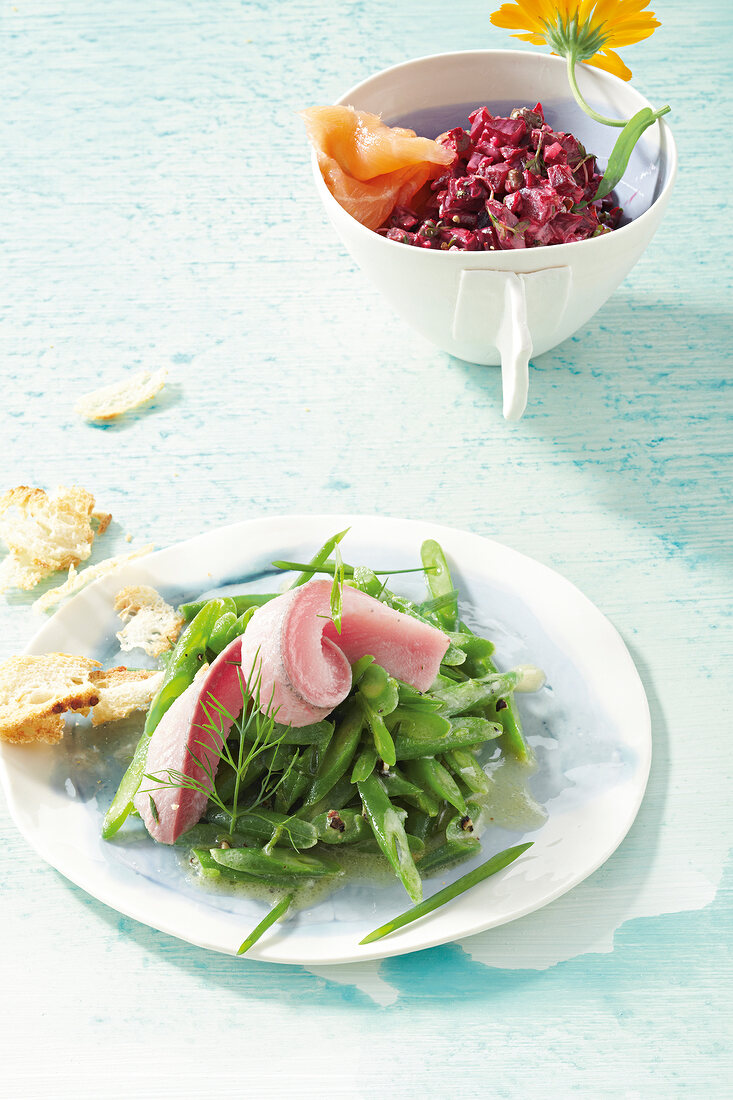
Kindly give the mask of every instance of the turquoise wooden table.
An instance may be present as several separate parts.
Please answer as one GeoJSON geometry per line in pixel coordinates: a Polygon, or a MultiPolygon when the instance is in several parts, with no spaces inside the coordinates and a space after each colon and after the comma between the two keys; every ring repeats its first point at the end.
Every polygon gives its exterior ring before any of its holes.
{"type": "MultiPolygon", "coordinates": [[[[327,968],[280,967],[206,953],[116,914],[64,880],[27,847],[2,809],[2,1095],[10,1098],[234,1095],[386,1097],[692,1097],[729,1095],[730,919],[730,711],[726,710],[731,664],[730,257],[725,250],[726,120],[731,118],[728,0],[658,0],[662,28],[646,44],[624,51],[637,87],[654,102],[670,101],[682,168],[668,217],[644,258],[602,311],[570,341],[533,361],[529,412],[515,425],[501,420],[499,372],[450,359],[414,335],[384,306],[338,244],[317,202],[298,107],[334,101],[353,81],[410,56],[479,46],[505,48],[511,40],[488,24],[490,5],[468,0],[457,8],[431,0],[315,2],[17,0],[2,9],[1,391],[2,485],[83,484],[114,517],[103,554],[170,543],[232,520],[297,511],[358,511],[426,518],[495,537],[563,572],[612,619],[634,656],[650,700],[654,737],[652,776],[638,819],[620,850],[586,882],[541,912],[466,941],[378,963],[327,968]],[[168,367],[170,384],[153,406],[105,430],[84,425],[72,412],[76,396],[129,370],[168,367]]],[[[28,596],[10,595],[0,602],[0,658],[21,650],[40,624],[28,596]]]]}

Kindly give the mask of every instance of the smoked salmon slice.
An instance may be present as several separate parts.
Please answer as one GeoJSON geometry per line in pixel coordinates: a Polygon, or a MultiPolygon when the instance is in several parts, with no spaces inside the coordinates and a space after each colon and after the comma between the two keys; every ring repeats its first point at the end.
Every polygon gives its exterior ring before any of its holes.
{"type": "Polygon", "coordinates": [[[346,106],[312,107],[301,112],[310,142],[315,148],[322,175],[333,196],[346,211],[368,228],[375,231],[383,224],[397,205],[409,205],[426,182],[439,176],[455,157],[454,151],[430,139],[416,136],[413,130],[387,126],[378,116],[346,106]]]}

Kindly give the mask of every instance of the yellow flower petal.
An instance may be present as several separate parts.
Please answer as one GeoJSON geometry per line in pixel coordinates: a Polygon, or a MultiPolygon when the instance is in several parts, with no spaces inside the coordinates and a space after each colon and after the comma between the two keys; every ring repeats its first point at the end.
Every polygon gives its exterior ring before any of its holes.
{"type": "Polygon", "coordinates": [[[582,0],[578,8],[578,23],[580,27],[586,22],[595,3],[595,0],[582,0]]]}
{"type": "Polygon", "coordinates": [[[492,24],[498,27],[511,30],[520,29],[542,34],[544,26],[541,20],[527,11],[524,4],[503,4],[500,9],[491,15],[490,20],[492,24]]]}
{"type": "Polygon", "coordinates": [[[511,35],[513,37],[520,40],[529,42],[536,45],[542,45],[546,44],[546,40],[542,35],[531,32],[527,33],[511,35]]]}
{"type": "Polygon", "coordinates": [[[643,27],[631,25],[616,31],[611,32],[606,40],[608,45],[619,48],[637,43],[651,36],[657,26],[643,27]]]}
{"type": "Polygon", "coordinates": [[[584,63],[611,73],[626,81],[631,79],[632,73],[618,55],[613,50],[605,50],[601,53],[598,53],[591,58],[583,62],[584,63]]]}

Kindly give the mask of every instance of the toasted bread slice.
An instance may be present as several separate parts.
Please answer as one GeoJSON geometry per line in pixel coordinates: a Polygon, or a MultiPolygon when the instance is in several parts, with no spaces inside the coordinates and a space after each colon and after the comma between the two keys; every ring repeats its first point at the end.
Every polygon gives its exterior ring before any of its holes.
{"type": "Polygon", "coordinates": [[[162,681],[164,674],[163,670],[130,670],[121,666],[106,671],[92,672],[89,677],[99,692],[99,702],[92,708],[92,725],[97,725],[122,719],[137,710],[147,710],[162,681]]]}
{"type": "Polygon", "coordinates": [[[101,533],[112,518],[106,514],[94,512],[94,496],[82,488],[60,486],[50,495],[40,488],[20,486],[6,492],[0,499],[0,537],[7,545],[9,553],[0,566],[0,592],[13,585],[26,590],[30,589],[52,573],[75,566],[89,557],[96,529],[101,533]]]}
{"type": "Polygon", "coordinates": [[[11,658],[0,665],[0,739],[18,744],[36,742],[56,743],[61,739],[64,729],[63,714],[67,711],[86,713],[99,702],[99,693],[89,674],[101,668],[97,661],[62,653],[52,653],[40,656],[29,655],[11,658]]]}
{"type": "Polygon", "coordinates": [[[86,420],[93,422],[107,422],[149,402],[161,391],[165,384],[167,372],[164,367],[156,372],[143,371],[127,377],[119,381],[82,396],[75,407],[75,412],[86,420]]]}
{"type": "Polygon", "coordinates": [[[163,598],[154,587],[143,585],[129,585],[120,590],[115,599],[115,609],[122,621],[128,624],[116,635],[124,652],[140,647],[151,656],[159,656],[174,646],[185,621],[163,598]]]}
{"type": "Polygon", "coordinates": [[[71,712],[87,715],[91,707],[93,725],[124,718],[133,711],[147,708],[161,683],[164,673],[157,670],[130,670],[120,667],[105,671],[98,662],[87,658],[61,653],[12,657],[0,665],[0,739],[17,744],[41,742],[53,744],[61,740],[64,730],[64,713],[71,712]]]}

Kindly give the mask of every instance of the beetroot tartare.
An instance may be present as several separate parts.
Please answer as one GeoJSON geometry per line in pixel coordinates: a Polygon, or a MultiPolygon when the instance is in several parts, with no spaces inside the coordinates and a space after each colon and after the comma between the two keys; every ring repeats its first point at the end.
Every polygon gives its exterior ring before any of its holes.
{"type": "Polygon", "coordinates": [[[572,134],[554,131],[545,121],[540,103],[533,108],[515,108],[509,117],[493,116],[487,107],[479,107],[469,115],[470,130],[457,127],[438,138],[439,143],[455,154],[452,163],[417,196],[415,208],[398,204],[378,232],[392,240],[427,249],[478,251],[515,249],[580,241],[612,231],[619,225],[622,212],[612,194],[601,200],[593,201],[602,177],[594,158],[572,134]]]}

